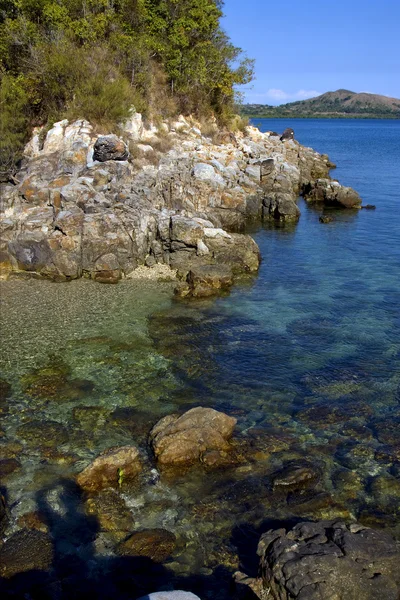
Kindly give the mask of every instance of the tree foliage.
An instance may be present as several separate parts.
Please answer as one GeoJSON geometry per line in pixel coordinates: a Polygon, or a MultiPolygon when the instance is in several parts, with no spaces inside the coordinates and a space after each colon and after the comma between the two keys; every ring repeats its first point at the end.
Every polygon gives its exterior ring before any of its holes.
{"type": "Polygon", "coordinates": [[[2,121],[2,136],[9,138],[11,146],[18,146],[18,140],[24,138],[27,124],[35,125],[66,116],[80,116],[99,122],[117,122],[127,115],[132,104],[149,116],[160,115],[167,116],[177,112],[192,113],[205,116],[212,113],[225,122],[233,113],[235,86],[250,82],[253,72],[253,61],[242,57],[242,51],[233,45],[220,26],[222,2],[215,0],[0,0],[0,69],[2,110],[6,104],[6,116],[2,121]]]}

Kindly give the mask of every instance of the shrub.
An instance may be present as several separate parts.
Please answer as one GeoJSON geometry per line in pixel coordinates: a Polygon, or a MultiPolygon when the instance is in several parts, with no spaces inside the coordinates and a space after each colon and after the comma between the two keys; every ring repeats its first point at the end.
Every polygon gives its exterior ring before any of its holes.
{"type": "Polygon", "coordinates": [[[0,180],[6,180],[14,174],[16,164],[21,157],[28,130],[28,97],[24,90],[23,82],[19,78],[15,78],[4,73],[1,78],[0,89],[0,180]]]}

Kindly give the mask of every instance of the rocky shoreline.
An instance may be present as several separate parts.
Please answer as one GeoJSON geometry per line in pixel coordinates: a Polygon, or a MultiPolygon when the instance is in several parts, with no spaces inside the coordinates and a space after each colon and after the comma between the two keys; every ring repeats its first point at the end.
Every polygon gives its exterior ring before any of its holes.
{"type": "Polygon", "coordinates": [[[179,282],[177,295],[201,297],[229,288],[240,274],[257,272],[260,260],[258,247],[250,236],[241,233],[249,221],[295,222],[301,216],[295,200],[302,194],[307,202],[327,206],[359,209],[362,201],[356,192],[331,179],[329,173],[333,166],[328,157],[298,144],[291,129],[280,136],[272,132],[262,133],[252,126],[235,135],[214,129],[211,138],[202,134],[199,123],[189,118],[179,117],[176,122],[145,126],[140,115],[135,113],[117,134],[99,135],[87,121],[57,122],[49,132],[37,131],[25,149],[25,157],[13,184],[3,184],[1,192],[0,245],[0,273],[2,278],[35,277],[66,281],[84,276],[105,283],[117,283],[121,278],[133,276],[139,266],[164,265],[179,282]]]}

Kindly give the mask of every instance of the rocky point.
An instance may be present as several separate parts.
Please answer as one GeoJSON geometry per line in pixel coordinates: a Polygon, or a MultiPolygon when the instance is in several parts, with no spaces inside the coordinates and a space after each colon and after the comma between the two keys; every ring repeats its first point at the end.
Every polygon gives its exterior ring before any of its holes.
{"type": "Polygon", "coordinates": [[[177,295],[198,297],[210,295],[230,287],[239,274],[257,272],[260,260],[258,248],[252,238],[241,233],[248,219],[260,221],[296,221],[300,215],[296,201],[300,193],[310,202],[348,208],[359,207],[361,201],[357,193],[330,179],[329,171],[332,166],[327,157],[298,144],[292,130],[279,137],[248,126],[244,133],[216,132],[212,139],[203,135],[195,119],[181,117],[175,122],[164,122],[158,127],[144,124],[140,114],[134,112],[128,122],[122,124],[118,135],[105,131],[103,135],[97,134],[90,123],[83,120],[70,123],[65,120],[55,124],[47,133],[38,129],[25,149],[25,156],[13,184],[1,184],[0,269],[2,278],[37,277],[65,281],[85,276],[103,283],[116,283],[122,278],[131,276],[139,266],[167,265],[181,283],[177,288],[177,295]]]}

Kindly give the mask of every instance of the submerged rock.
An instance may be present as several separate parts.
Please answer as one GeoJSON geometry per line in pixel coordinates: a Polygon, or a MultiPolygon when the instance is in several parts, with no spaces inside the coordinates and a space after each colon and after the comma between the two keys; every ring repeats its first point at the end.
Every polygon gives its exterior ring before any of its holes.
{"type": "Polygon", "coordinates": [[[270,596],[278,600],[365,600],[397,600],[400,593],[400,575],[398,567],[400,563],[400,545],[387,533],[370,529],[358,524],[347,525],[339,521],[323,521],[314,523],[309,522],[301,523],[288,531],[284,529],[271,530],[262,536],[258,548],[258,553],[261,559],[260,565],[264,587],[269,589],[270,596]]]}
{"type": "Polygon", "coordinates": [[[170,531],[163,529],[149,529],[133,533],[129,538],[117,545],[116,553],[121,556],[132,556],[145,557],[157,562],[163,562],[174,552],[176,545],[176,536],[170,531]]]}
{"type": "Polygon", "coordinates": [[[35,420],[24,424],[17,428],[17,435],[30,446],[37,447],[55,447],[63,444],[68,441],[69,437],[67,429],[61,424],[55,421],[49,420],[35,420]]]}
{"type": "Polygon", "coordinates": [[[50,568],[53,560],[53,545],[50,536],[40,531],[23,529],[17,532],[7,539],[0,551],[0,575],[5,578],[9,578],[19,573],[37,570],[46,571],[50,568]]]}
{"type": "Polygon", "coordinates": [[[320,478],[320,474],[319,470],[309,463],[304,462],[300,463],[295,462],[288,464],[281,470],[271,476],[272,486],[274,491],[280,492],[285,494],[292,491],[308,489],[314,487],[320,478]]]}
{"type": "Polygon", "coordinates": [[[124,481],[131,479],[137,476],[142,470],[142,464],[140,459],[139,450],[134,446],[122,446],[124,447],[111,448],[105,451],[83,470],[77,477],[77,484],[87,491],[94,491],[110,487],[116,487],[124,481]]]}
{"type": "Polygon", "coordinates": [[[235,418],[209,408],[198,407],[190,410],[181,416],[171,415],[163,418],[155,425],[150,434],[150,440],[156,457],[159,463],[166,465],[190,464],[204,458],[208,451],[229,451],[229,445],[228,440],[231,436],[237,421],[235,418]]]}
{"type": "Polygon", "coordinates": [[[325,224],[329,223],[334,221],[333,217],[324,215],[320,217],[319,218],[319,222],[325,224]]]}

